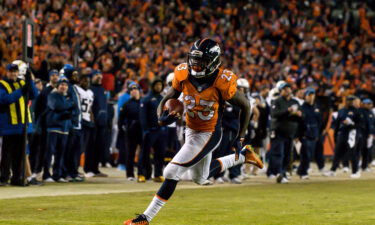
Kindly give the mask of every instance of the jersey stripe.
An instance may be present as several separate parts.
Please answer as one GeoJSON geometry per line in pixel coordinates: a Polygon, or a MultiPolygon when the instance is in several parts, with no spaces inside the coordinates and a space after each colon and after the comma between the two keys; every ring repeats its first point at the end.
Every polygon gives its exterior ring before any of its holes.
{"type": "MultiPolygon", "coordinates": [[[[16,110],[16,105],[17,104],[13,103],[9,105],[9,112],[10,122],[12,125],[16,125],[18,120],[16,110]]],[[[9,95],[11,92],[12,94],[12,89],[10,85],[5,81],[4,80],[0,80],[0,81],[3,85],[7,91],[9,95]]]]}

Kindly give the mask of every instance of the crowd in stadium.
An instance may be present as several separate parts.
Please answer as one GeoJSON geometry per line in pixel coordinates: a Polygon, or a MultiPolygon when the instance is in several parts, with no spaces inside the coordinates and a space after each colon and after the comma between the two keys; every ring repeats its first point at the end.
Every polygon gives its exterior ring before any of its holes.
{"type": "MultiPolygon", "coordinates": [[[[3,136],[0,166],[0,183],[5,186],[10,178],[10,167],[13,175],[10,184],[20,185],[21,153],[7,153],[19,145],[26,116],[21,103],[26,94],[32,99],[28,149],[28,181],[32,184],[43,182],[82,182],[88,177],[106,177],[99,169],[99,164],[126,169],[127,179],[142,182],[152,178],[157,182],[163,181],[162,166],[174,155],[183,141],[183,121],[168,127],[159,127],[151,99],[160,99],[171,81],[174,67],[187,59],[186,54],[194,41],[202,37],[209,37],[221,44],[223,66],[232,70],[239,78],[238,87],[244,91],[252,103],[253,114],[246,142],[251,143],[269,164],[266,175],[286,184],[294,168],[301,178],[308,179],[309,164],[314,158],[325,176],[333,176],[341,161],[346,172],[352,160],[352,178],[359,178],[361,170],[365,171],[370,169],[374,148],[372,141],[375,131],[373,102],[375,98],[375,6],[373,1],[283,1],[238,1],[231,3],[223,1],[193,1],[188,6],[182,1],[82,1],[63,1],[51,0],[27,1],[7,0],[0,7],[0,75],[2,82],[0,88],[0,136],[3,136]],[[24,64],[12,61],[20,58],[22,47],[22,21],[25,16],[32,17],[36,25],[34,62],[27,71],[24,64]],[[332,168],[324,167],[323,144],[330,130],[334,129],[335,149],[332,168]],[[275,99],[280,95],[288,99],[287,107],[275,99]],[[279,137],[287,126],[292,126],[288,137],[279,137]],[[281,111],[296,115],[288,122],[281,111]],[[7,89],[5,82],[18,83],[18,87],[7,89]],[[84,166],[84,175],[78,172],[80,161],[84,166]],[[141,103],[151,104],[150,108],[142,110],[141,103]],[[136,157],[138,175],[133,173],[136,157]],[[293,161],[299,159],[298,167],[293,168],[293,161]],[[31,89],[23,88],[26,84],[32,85],[31,89]],[[13,76],[22,77],[10,81],[13,76]],[[86,156],[81,160],[81,152],[86,156]]],[[[236,110],[228,106],[224,114],[223,127],[227,134],[236,133],[236,110]]],[[[254,168],[232,168],[229,176],[232,183],[239,183],[248,174],[259,174],[254,168]]],[[[228,145],[214,153],[219,157],[228,153],[228,145]]],[[[214,179],[221,184],[226,177],[220,176],[214,179]]]]}

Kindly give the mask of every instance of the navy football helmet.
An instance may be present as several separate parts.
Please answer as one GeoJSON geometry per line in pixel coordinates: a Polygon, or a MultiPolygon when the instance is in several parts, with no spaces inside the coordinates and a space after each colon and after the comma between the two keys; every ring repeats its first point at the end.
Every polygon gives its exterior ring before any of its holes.
{"type": "Polygon", "coordinates": [[[220,47],[218,43],[210,39],[206,38],[207,39],[201,39],[196,41],[192,46],[188,54],[188,58],[187,62],[189,71],[192,76],[196,78],[201,78],[206,77],[214,73],[218,69],[221,64],[221,58],[220,60],[221,51],[220,47]]]}

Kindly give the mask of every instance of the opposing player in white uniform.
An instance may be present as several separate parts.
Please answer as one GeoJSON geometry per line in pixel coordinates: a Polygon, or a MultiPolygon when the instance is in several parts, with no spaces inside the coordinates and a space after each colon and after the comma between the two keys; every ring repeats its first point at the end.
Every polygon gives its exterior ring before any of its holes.
{"type": "Polygon", "coordinates": [[[81,86],[76,86],[77,89],[79,94],[81,105],[82,120],[83,120],[90,123],[92,122],[92,115],[91,110],[94,99],[94,95],[91,89],[88,89],[89,83],[89,81],[86,81],[86,77],[81,78],[81,86]]]}
{"type": "Polygon", "coordinates": [[[92,106],[94,99],[94,95],[91,89],[90,88],[90,77],[86,75],[81,75],[79,85],[75,85],[75,87],[78,92],[79,101],[81,102],[80,109],[81,107],[82,125],[82,152],[86,152],[91,133],[94,126],[93,115],[92,110],[92,106]]]}

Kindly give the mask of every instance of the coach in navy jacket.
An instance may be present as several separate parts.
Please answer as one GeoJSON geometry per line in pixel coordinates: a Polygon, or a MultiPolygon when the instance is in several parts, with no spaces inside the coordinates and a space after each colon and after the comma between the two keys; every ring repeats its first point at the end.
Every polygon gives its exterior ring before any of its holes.
{"type": "Polygon", "coordinates": [[[95,124],[98,126],[106,126],[107,124],[107,96],[105,92],[105,90],[102,86],[101,80],[100,77],[102,77],[102,73],[98,71],[94,71],[92,75],[92,81],[91,90],[93,91],[94,95],[94,101],[92,107],[92,111],[94,115],[95,120],[95,124]]]}
{"type": "Polygon", "coordinates": [[[162,98],[161,94],[160,94],[164,87],[163,81],[159,78],[155,78],[151,85],[151,89],[149,93],[141,100],[140,109],[140,119],[143,135],[143,143],[140,156],[138,168],[138,182],[143,182],[151,177],[150,151],[153,146],[154,152],[154,181],[159,182],[163,181],[162,173],[164,161],[164,154],[166,146],[166,138],[165,134],[166,128],[164,127],[160,127],[158,123],[157,112],[157,108],[162,98]]]}
{"type": "Polygon", "coordinates": [[[47,133],[47,128],[46,124],[47,116],[47,106],[48,96],[56,86],[59,79],[59,72],[56,70],[51,70],[49,73],[49,82],[40,93],[37,97],[35,101],[34,108],[34,114],[35,118],[34,125],[36,127],[34,132],[33,137],[30,141],[30,153],[29,157],[31,169],[32,173],[38,174],[38,173],[42,172],[44,158],[47,146],[47,139],[46,141],[47,133]]]}
{"type": "Polygon", "coordinates": [[[302,144],[301,153],[301,159],[299,167],[297,172],[303,180],[308,178],[308,173],[309,165],[313,157],[317,142],[319,138],[320,133],[321,119],[321,115],[318,108],[315,105],[315,90],[312,88],[308,88],[305,92],[305,101],[302,106],[303,120],[303,137],[301,140],[302,144]]]}
{"type": "Polygon", "coordinates": [[[69,86],[67,79],[60,79],[55,90],[54,89],[48,97],[47,106],[48,113],[47,114],[47,151],[45,155],[43,179],[47,182],[57,181],[58,182],[66,182],[62,176],[63,164],[63,158],[66,148],[69,132],[72,126],[71,119],[72,118],[75,105],[73,98],[68,93],[69,86]],[[52,155],[54,155],[53,176],[51,177],[49,170],[51,162],[52,155]]]}
{"type": "Polygon", "coordinates": [[[102,73],[98,70],[94,70],[91,75],[92,79],[91,89],[94,94],[94,99],[92,107],[95,125],[93,132],[90,136],[90,146],[86,149],[84,170],[87,177],[97,176],[102,177],[106,177],[107,175],[99,171],[99,164],[100,158],[109,158],[109,149],[107,149],[108,130],[107,126],[108,122],[108,109],[107,98],[105,90],[102,86],[102,81],[103,77],[102,73]]]}
{"type": "Polygon", "coordinates": [[[358,172],[358,159],[359,155],[356,146],[350,146],[347,140],[355,140],[354,145],[358,145],[358,132],[354,133],[351,131],[357,131],[358,128],[361,121],[361,115],[358,109],[360,106],[360,101],[358,97],[354,96],[348,96],[346,100],[346,106],[338,111],[338,115],[335,124],[336,143],[334,152],[334,156],[331,169],[329,174],[326,175],[334,175],[342,159],[349,154],[352,162],[352,173],[355,174],[358,172]]]}
{"type": "Polygon", "coordinates": [[[141,146],[142,142],[142,134],[139,115],[140,105],[140,89],[137,83],[131,82],[128,86],[128,90],[130,93],[131,98],[122,106],[120,111],[118,123],[119,127],[122,131],[123,136],[122,136],[125,140],[126,148],[126,152],[121,154],[123,162],[126,162],[126,174],[129,181],[134,179],[134,159],[136,150],[138,145],[141,146]]]}
{"type": "Polygon", "coordinates": [[[152,130],[159,130],[160,128],[159,123],[158,125],[157,108],[159,104],[159,103],[163,97],[162,96],[158,90],[155,90],[155,86],[157,83],[161,83],[161,86],[164,87],[163,81],[157,78],[151,84],[152,87],[149,93],[143,98],[141,100],[140,121],[141,121],[142,131],[145,133],[149,132],[152,130]]]}

